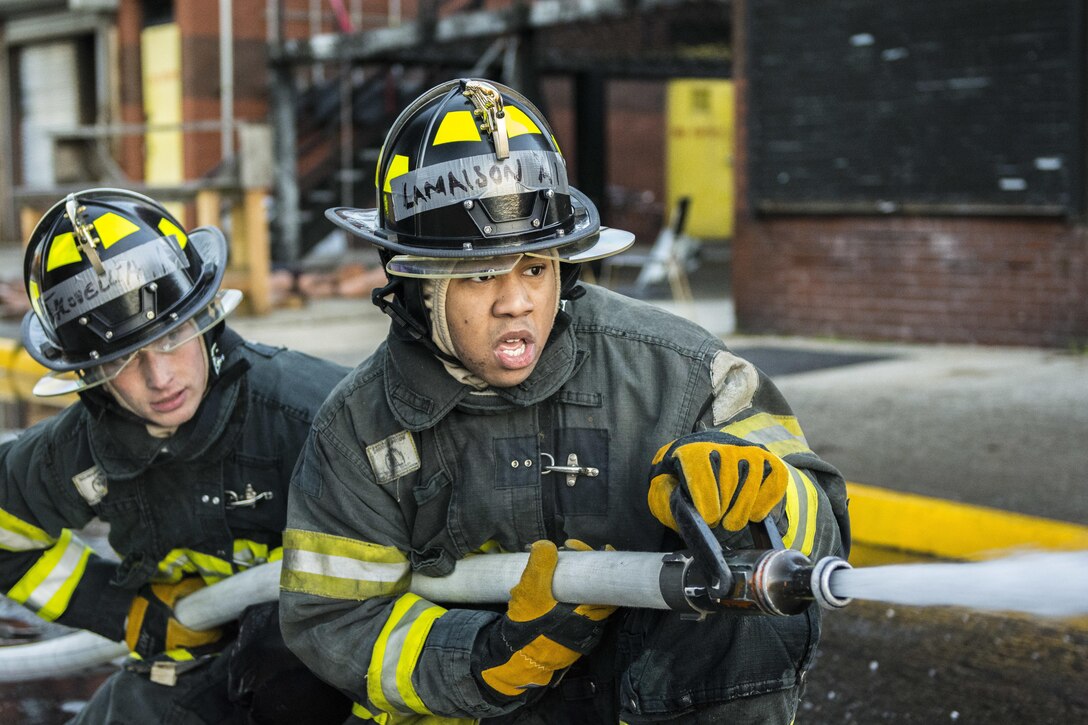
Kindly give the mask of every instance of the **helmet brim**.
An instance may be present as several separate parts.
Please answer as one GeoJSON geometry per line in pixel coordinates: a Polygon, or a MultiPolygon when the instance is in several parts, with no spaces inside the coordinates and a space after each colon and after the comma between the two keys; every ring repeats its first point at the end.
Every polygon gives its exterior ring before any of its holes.
{"type": "Polygon", "coordinates": [[[571,231],[529,240],[512,241],[505,244],[487,244],[485,240],[472,248],[428,248],[401,242],[395,234],[388,233],[381,224],[379,210],[347,207],[336,207],[326,210],[325,216],[337,226],[377,246],[398,254],[437,259],[456,259],[492,257],[518,253],[529,253],[568,247],[577,248],[577,253],[568,257],[560,252],[560,259],[576,263],[590,261],[622,252],[633,244],[635,235],[626,231],[600,226],[595,206],[585,195],[572,186],[569,191],[575,221],[571,231]]]}
{"type": "Polygon", "coordinates": [[[54,371],[73,371],[88,368],[121,357],[137,350],[171,331],[182,324],[198,311],[210,304],[218,292],[226,270],[228,251],[226,239],[221,230],[211,226],[194,229],[187,234],[189,243],[195,244],[201,258],[205,263],[205,267],[213,269],[213,275],[200,292],[185,303],[184,309],[173,310],[178,316],[157,329],[154,334],[136,341],[130,345],[97,358],[66,355],[62,349],[56,357],[48,357],[43,350],[57,347],[49,338],[37,314],[32,310],[25,313],[21,326],[21,336],[24,347],[35,361],[54,371]]]}

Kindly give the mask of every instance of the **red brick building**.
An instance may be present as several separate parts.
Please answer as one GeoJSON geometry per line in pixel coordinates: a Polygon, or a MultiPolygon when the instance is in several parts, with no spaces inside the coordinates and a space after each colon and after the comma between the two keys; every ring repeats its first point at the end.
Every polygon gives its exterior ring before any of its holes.
{"type": "MultiPolygon", "coordinates": [[[[689,0],[609,12],[573,23],[517,27],[518,55],[567,155],[573,180],[598,199],[606,223],[633,229],[647,243],[660,226],[665,209],[664,101],[667,79],[693,76],[734,77],[736,89],[736,231],[732,243],[732,292],[741,331],[879,339],[1082,347],[1088,340],[1088,232],[1086,228],[1086,0],[968,0],[889,4],[880,0],[836,0],[829,4],[799,4],[786,0],[689,0]]],[[[429,3],[401,2],[359,0],[316,5],[306,0],[129,0],[0,2],[3,79],[12,102],[0,115],[8,140],[0,149],[0,229],[9,239],[18,233],[15,197],[45,182],[47,191],[116,177],[52,178],[56,158],[98,159],[79,143],[45,152],[42,124],[63,116],[58,139],[93,140],[128,180],[148,178],[149,146],[137,129],[149,119],[144,66],[159,50],[145,47],[149,27],[176,25],[181,136],[178,180],[186,183],[230,167],[224,125],[275,123],[274,68],[290,81],[298,138],[292,154],[278,154],[316,210],[329,202],[370,203],[373,156],[383,126],[417,85],[466,71],[490,51],[497,36],[484,33],[445,43],[433,37],[374,54],[374,40],[344,31],[411,23],[429,3]],[[341,76],[354,91],[351,110],[328,102],[341,76]],[[280,39],[324,39],[289,59],[280,39]],[[220,8],[229,6],[233,42],[220,43],[220,8]]],[[[441,4],[437,18],[493,11],[510,22],[510,1],[464,2],[441,4]]],[[[311,233],[323,233],[321,214],[310,211],[296,223],[311,233]]]]}
{"type": "Polygon", "coordinates": [[[1085,8],[1084,1],[921,3],[896,8],[865,0],[839,0],[830,23],[827,7],[804,9],[788,3],[735,0],[734,11],[735,78],[738,95],[738,208],[733,253],[733,291],[739,328],[743,331],[908,341],[1052,346],[1079,349],[1088,344],[1088,227],[1085,222],[1086,97],[1085,8]]]}

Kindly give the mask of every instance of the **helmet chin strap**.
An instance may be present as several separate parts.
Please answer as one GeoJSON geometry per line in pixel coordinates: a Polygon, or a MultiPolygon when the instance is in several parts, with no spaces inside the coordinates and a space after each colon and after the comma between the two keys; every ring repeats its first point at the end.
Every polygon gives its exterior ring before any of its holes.
{"type": "Polygon", "coordinates": [[[559,298],[562,300],[575,300],[583,296],[586,292],[585,288],[578,284],[580,280],[581,263],[576,263],[560,262],[559,268],[560,286],[559,298]]]}
{"type": "Polygon", "coordinates": [[[387,285],[373,290],[371,294],[372,303],[391,319],[396,326],[412,340],[424,346],[437,357],[442,360],[453,364],[460,365],[460,361],[442,351],[431,338],[429,329],[410,312],[400,299],[406,292],[403,281],[391,275],[391,280],[387,285]]]}

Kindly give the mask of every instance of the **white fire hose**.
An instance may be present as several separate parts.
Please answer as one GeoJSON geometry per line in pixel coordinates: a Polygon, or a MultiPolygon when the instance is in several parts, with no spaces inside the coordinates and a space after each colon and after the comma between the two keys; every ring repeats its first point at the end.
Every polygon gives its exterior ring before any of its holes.
{"type": "MultiPolygon", "coordinates": [[[[561,552],[553,591],[559,600],[572,597],[571,601],[629,602],[628,606],[667,608],[657,584],[662,554],[599,552],[561,552]],[[583,582],[590,585],[588,591],[563,586],[562,581],[583,582]],[[620,572],[622,583],[608,587],[609,572],[620,572]],[[653,584],[649,587],[638,587],[639,582],[653,584]],[[583,554],[574,559],[570,554],[583,554]],[[577,599],[584,594],[590,599],[577,599]]],[[[81,631],[38,642],[0,647],[0,682],[13,682],[67,676],[127,655],[127,646],[88,631],[81,631]]],[[[198,630],[211,628],[238,618],[247,606],[278,599],[281,561],[258,566],[200,590],[178,601],[175,610],[178,620],[187,627],[198,630]]],[[[451,576],[436,578],[415,575],[410,589],[426,599],[451,603],[492,603],[508,601],[510,589],[518,582],[527,560],[527,553],[473,557],[459,562],[451,576]]]]}
{"type": "MultiPolygon", "coordinates": [[[[599,552],[561,551],[553,581],[553,594],[559,602],[589,603],[664,610],[713,611],[714,603],[704,610],[691,597],[699,597],[699,587],[692,587],[688,576],[692,558],[683,555],[646,552],[599,552]]],[[[814,568],[807,558],[788,549],[743,553],[737,561],[735,602],[716,603],[775,614],[790,614],[794,611],[779,611],[779,594],[771,591],[787,576],[811,585],[817,602],[825,607],[844,606],[846,601],[833,598],[826,584],[833,569],[850,566],[834,556],[821,560],[814,568]]],[[[0,647],[0,682],[15,682],[68,676],[128,655],[128,647],[85,630],[33,643],[0,647]]],[[[413,576],[409,590],[428,600],[445,604],[508,602],[510,589],[518,583],[529,557],[525,553],[482,555],[460,560],[451,574],[444,577],[413,576]]],[[[174,609],[177,619],[192,630],[208,629],[239,618],[246,607],[278,599],[281,562],[261,565],[199,590],[179,601],[174,609]]]]}

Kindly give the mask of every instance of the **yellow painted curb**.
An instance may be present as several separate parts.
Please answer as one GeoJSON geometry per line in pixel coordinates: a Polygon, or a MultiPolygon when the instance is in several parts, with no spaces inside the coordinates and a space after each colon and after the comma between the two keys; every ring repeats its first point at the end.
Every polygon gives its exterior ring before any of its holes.
{"type": "Polygon", "coordinates": [[[1070,523],[918,495],[893,491],[863,484],[847,482],[849,500],[852,538],[859,545],[942,559],[982,560],[1009,553],[1014,550],[1069,550],[1088,549],[1088,527],[1070,523]]]}

